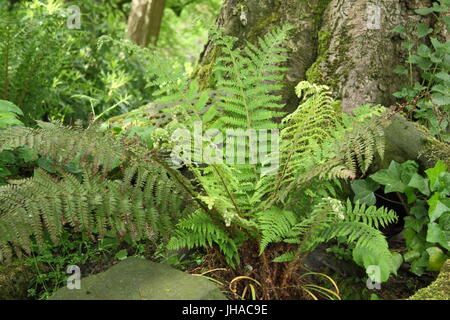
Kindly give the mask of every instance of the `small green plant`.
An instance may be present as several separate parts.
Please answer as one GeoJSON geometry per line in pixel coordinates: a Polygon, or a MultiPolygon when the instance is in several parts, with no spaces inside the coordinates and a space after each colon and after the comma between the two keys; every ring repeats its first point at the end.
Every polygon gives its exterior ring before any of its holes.
{"type": "Polygon", "coordinates": [[[450,0],[441,0],[438,2],[434,2],[431,8],[416,9],[416,13],[423,15],[433,15],[437,21],[435,30],[422,23],[409,27],[398,26],[393,30],[408,38],[411,33],[410,27],[414,28],[413,33],[420,41],[408,40],[402,44],[408,52],[407,66],[398,66],[394,71],[398,74],[409,77],[409,83],[401,88],[401,91],[395,93],[394,96],[406,100],[406,109],[413,114],[417,120],[428,127],[431,133],[444,141],[450,142],[449,128],[450,110],[450,42],[439,39],[439,33],[443,28],[450,32],[450,17],[444,13],[450,11],[450,0]],[[416,68],[421,78],[416,81],[415,76],[416,68]]]}
{"type": "Polygon", "coordinates": [[[48,299],[55,291],[62,287],[66,286],[68,277],[67,268],[72,265],[79,267],[83,277],[102,271],[110,266],[114,260],[122,260],[130,256],[143,256],[143,252],[146,244],[142,242],[137,243],[133,242],[129,236],[121,240],[112,232],[107,233],[103,239],[96,241],[84,234],[75,232],[69,228],[65,228],[58,243],[53,243],[47,233],[43,245],[39,246],[34,242],[30,254],[24,261],[30,265],[36,275],[31,284],[28,294],[30,298],[42,300],[48,299]]]}
{"type": "Polygon", "coordinates": [[[376,201],[376,191],[384,185],[384,193],[397,193],[398,197],[408,214],[404,219],[405,225],[404,235],[408,251],[404,255],[404,261],[411,263],[411,271],[420,275],[426,270],[431,271],[439,271],[442,265],[449,256],[450,244],[450,173],[445,165],[441,162],[437,162],[434,168],[425,170],[425,177],[419,174],[418,165],[413,161],[407,161],[400,164],[393,160],[388,169],[381,170],[363,180],[357,180],[352,183],[352,188],[355,194],[354,201],[361,201],[369,205],[374,205],[376,201]],[[405,201],[402,195],[406,196],[405,201]]]}

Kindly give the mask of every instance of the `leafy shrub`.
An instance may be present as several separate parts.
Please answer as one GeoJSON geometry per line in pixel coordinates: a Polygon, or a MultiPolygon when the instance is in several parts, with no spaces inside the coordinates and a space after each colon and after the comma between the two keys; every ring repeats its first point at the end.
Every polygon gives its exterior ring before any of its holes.
{"type": "Polygon", "coordinates": [[[106,4],[102,1],[71,1],[70,5],[78,5],[81,13],[81,30],[67,28],[68,4],[61,0],[43,2],[38,1],[17,3],[12,10],[0,10],[0,99],[9,100],[21,108],[24,114],[23,120],[26,125],[35,125],[34,120],[60,120],[70,123],[77,119],[87,120],[91,116],[95,118],[102,118],[127,112],[152,101],[152,89],[146,85],[152,80],[147,76],[153,67],[152,52],[148,49],[141,49],[125,39],[126,17],[110,3],[106,4]],[[118,41],[101,41],[105,35],[118,41]]]}
{"type": "MultiPolygon", "coordinates": [[[[409,214],[404,218],[405,224],[404,235],[408,251],[404,255],[405,261],[411,263],[411,271],[420,275],[426,270],[433,271],[438,271],[449,255],[450,245],[450,173],[447,168],[442,162],[438,162],[435,167],[425,170],[426,178],[418,173],[418,164],[413,161],[407,161],[400,164],[393,160],[388,169],[381,170],[371,175],[366,180],[356,180],[352,185],[355,195],[355,200],[371,205],[375,203],[375,191],[384,185],[384,193],[396,193],[406,195],[407,200],[404,204],[409,214]]],[[[403,201],[400,195],[399,200],[403,201]]]]}
{"type": "MultiPolygon", "coordinates": [[[[406,107],[409,112],[413,112],[416,119],[420,122],[427,125],[432,133],[444,141],[450,142],[449,128],[450,110],[450,42],[444,40],[440,40],[438,34],[440,30],[437,28],[434,30],[422,23],[412,26],[407,27],[399,26],[393,30],[407,36],[407,28],[413,27],[417,37],[416,41],[410,39],[402,44],[408,52],[407,67],[399,66],[393,71],[402,75],[409,75],[409,84],[402,87],[401,91],[395,93],[394,96],[406,100],[406,107]],[[419,81],[414,81],[415,73],[414,67],[419,71],[420,77],[419,81]],[[431,43],[424,41],[429,37],[431,43]]],[[[450,32],[450,18],[444,14],[450,10],[450,1],[446,0],[442,0],[438,2],[433,2],[432,8],[425,8],[414,10],[421,15],[433,15],[438,20],[436,25],[450,32]]]]}

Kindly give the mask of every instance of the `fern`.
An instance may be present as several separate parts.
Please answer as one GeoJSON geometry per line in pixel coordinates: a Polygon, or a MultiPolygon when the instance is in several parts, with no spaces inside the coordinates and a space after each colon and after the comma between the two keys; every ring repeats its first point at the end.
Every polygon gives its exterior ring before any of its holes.
{"type": "Polygon", "coordinates": [[[80,125],[70,127],[57,123],[50,123],[38,121],[39,128],[16,127],[2,132],[0,135],[0,151],[13,149],[24,146],[36,151],[42,156],[53,159],[62,165],[67,165],[76,160],[81,167],[90,170],[91,175],[100,172],[106,173],[117,167],[126,157],[121,143],[111,135],[104,135],[99,133],[97,127],[91,127],[87,129],[83,129],[80,125]]]}
{"type": "Polygon", "coordinates": [[[168,245],[168,249],[192,248],[197,247],[212,247],[215,243],[223,254],[227,263],[233,267],[240,263],[239,247],[242,243],[243,233],[238,231],[238,232],[234,234],[229,231],[231,230],[224,229],[214,223],[212,219],[204,212],[200,211],[196,211],[191,215],[180,222],[177,226],[176,234],[170,241],[168,245]]]}
{"type": "Polygon", "coordinates": [[[270,243],[277,242],[281,242],[284,238],[292,232],[292,227],[296,224],[297,220],[296,215],[289,211],[284,211],[275,207],[273,207],[270,209],[257,214],[258,227],[261,233],[260,250],[261,255],[270,243]]]}
{"type": "Polygon", "coordinates": [[[69,128],[51,124],[47,124],[38,129],[12,128],[0,132],[1,148],[12,148],[26,146],[36,151],[42,156],[51,158],[55,163],[53,174],[37,168],[33,177],[22,180],[10,181],[11,185],[0,187],[0,260],[10,259],[14,252],[20,256],[22,250],[29,252],[33,238],[38,245],[42,245],[44,233],[48,233],[53,242],[58,243],[64,226],[71,226],[77,231],[102,238],[110,229],[120,236],[130,235],[134,241],[153,237],[159,233],[166,237],[171,234],[177,221],[198,207],[189,201],[191,194],[176,181],[164,166],[150,158],[146,158],[144,150],[135,140],[131,147],[128,141],[119,141],[99,132],[93,127],[86,130],[79,128],[69,128]],[[66,171],[65,166],[74,156],[79,158],[79,174],[73,174],[66,171]]]}
{"type": "Polygon", "coordinates": [[[66,58],[65,51],[60,49],[65,45],[63,40],[55,30],[65,30],[64,24],[65,20],[60,18],[56,13],[46,14],[39,8],[35,8],[33,14],[26,14],[21,10],[0,10],[0,99],[11,101],[23,110],[26,122],[30,122],[35,118],[40,118],[48,111],[45,101],[49,95],[53,80],[66,58]]]}
{"type": "Polygon", "coordinates": [[[297,252],[289,252],[275,259],[276,262],[283,262],[295,260],[302,252],[307,252],[315,248],[318,244],[327,242],[333,239],[342,238],[349,244],[354,244],[354,255],[358,258],[354,259],[362,266],[366,268],[371,265],[380,265],[383,277],[382,281],[386,281],[390,274],[396,272],[398,266],[395,257],[390,251],[384,236],[378,229],[396,221],[397,217],[393,211],[382,208],[377,208],[373,206],[367,207],[358,203],[353,206],[349,199],[345,205],[337,199],[327,198],[316,204],[309,216],[303,217],[296,217],[297,223],[292,217],[292,213],[279,214],[276,218],[271,218],[271,224],[259,224],[263,235],[264,245],[268,243],[266,239],[276,243],[282,241],[299,245],[297,252]]]}
{"type": "Polygon", "coordinates": [[[216,111],[220,110],[220,115],[210,127],[214,128],[257,129],[276,129],[277,125],[273,122],[273,118],[282,116],[284,113],[280,110],[284,107],[280,102],[280,96],[272,94],[282,89],[279,82],[283,78],[282,74],[286,69],[279,65],[287,60],[284,54],[287,50],[281,47],[292,27],[286,26],[277,30],[270,32],[263,38],[259,39],[259,47],[248,42],[243,53],[238,49],[234,49],[234,44],[238,39],[218,34],[212,39],[222,51],[222,55],[217,60],[214,70],[217,81],[216,86],[219,93],[218,103],[213,106],[216,111]]]}
{"type": "MultiPolygon", "coordinates": [[[[23,186],[35,195],[24,207],[9,199],[15,186],[4,190],[4,212],[0,220],[9,221],[9,212],[15,212],[21,223],[3,241],[3,252],[19,247],[27,248],[29,238],[47,230],[58,240],[58,222],[68,223],[86,232],[99,233],[111,228],[120,234],[130,233],[137,239],[170,226],[171,220],[164,220],[168,212],[179,213],[180,220],[168,247],[173,249],[217,246],[232,267],[240,263],[239,251],[245,241],[258,242],[262,254],[271,243],[284,242],[297,245],[297,251],[287,253],[276,260],[282,261],[305,254],[319,244],[341,236],[355,244],[355,260],[365,266],[369,260],[360,253],[365,249],[386,266],[388,276],[394,270],[386,240],[377,228],[396,220],[393,212],[357,204],[344,204],[337,199],[341,182],[365,173],[377,155],[382,156],[384,148],[381,120],[383,108],[364,106],[353,115],[345,115],[339,112],[340,103],[333,99],[327,87],[301,81],[296,92],[302,100],[298,109],[279,123],[273,120],[283,116],[281,97],[277,94],[285,60],[283,44],[290,27],[277,28],[259,40],[259,47],[249,43],[243,50],[235,49],[236,39],[217,33],[213,38],[222,53],[214,69],[216,87],[212,90],[201,90],[196,80],[188,82],[184,76],[177,79],[163,77],[151,84],[160,88],[160,96],[150,105],[128,115],[132,118],[142,117],[158,128],[154,132],[154,151],[142,148],[133,140],[122,140],[105,132],[100,139],[95,128],[69,128],[52,124],[42,124],[40,129],[14,128],[0,135],[1,147],[11,149],[24,145],[34,149],[41,155],[55,160],[59,172],[76,158],[83,172],[82,176],[38,174],[23,186]],[[169,155],[178,142],[171,140],[171,134],[181,127],[193,130],[196,121],[201,121],[204,129],[217,129],[220,133],[231,128],[244,135],[250,130],[280,130],[281,143],[279,152],[273,152],[266,161],[279,160],[280,169],[267,175],[264,162],[250,163],[250,149],[245,145],[245,164],[211,163],[207,165],[194,161],[184,163],[195,177],[192,185],[162,155],[169,155]],[[55,195],[63,205],[51,212],[41,207],[41,202],[49,202],[43,194],[34,191],[37,184],[43,190],[53,188],[56,183],[69,191],[55,195]],[[32,232],[26,232],[28,207],[48,224],[40,227],[37,223],[32,232]],[[189,205],[183,204],[182,199],[188,199],[189,205]],[[94,193],[84,193],[94,187],[94,193]]],[[[128,116],[124,116],[109,123],[117,125],[128,116]]]]}
{"type": "MultiPolygon", "coordinates": [[[[270,243],[283,241],[299,245],[299,253],[287,253],[280,261],[295,257],[336,235],[324,233],[336,223],[346,223],[355,230],[342,229],[340,235],[347,236],[349,242],[356,241],[358,250],[373,236],[385,245],[379,247],[382,254],[390,255],[386,242],[376,228],[393,221],[393,213],[371,207],[342,205],[339,200],[321,201],[331,196],[336,197],[341,184],[339,180],[348,180],[366,172],[376,155],[383,157],[384,143],[381,117],[384,108],[363,106],[352,115],[345,115],[339,112],[340,102],[333,99],[328,87],[302,82],[297,86],[297,94],[302,100],[298,109],[277,124],[273,119],[281,116],[282,104],[276,93],[280,88],[277,83],[280,79],[280,65],[284,62],[282,42],[290,28],[282,28],[272,32],[259,42],[259,48],[251,44],[242,50],[234,48],[236,39],[216,33],[214,39],[222,53],[215,66],[216,90],[201,91],[196,80],[176,94],[167,96],[160,102],[174,104],[156,108],[160,114],[174,114],[176,118],[162,125],[168,136],[182,124],[192,131],[195,121],[201,121],[204,129],[236,129],[245,135],[250,129],[280,129],[281,145],[278,153],[274,152],[266,161],[279,160],[280,168],[276,174],[266,174],[263,170],[265,163],[251,164],[248,160],[250,153],[246,148],[246,163],[234,165],[219,163],[204,165],[186,163],[203,190],[197,198],[208,208],[180,221],[179,231],[171,241],[172,248],[217,245],[226,255],[227,261],[236,261],[240,241],[230,244],[228,240],[243,231],[243,239],[259,242],[261,254],[270,243]],[[186,100],[179,100],[181,91],[186,96],[186,100]]],[[[169,153],[172,145],[167,141],[158,146],[169,153]]]]}

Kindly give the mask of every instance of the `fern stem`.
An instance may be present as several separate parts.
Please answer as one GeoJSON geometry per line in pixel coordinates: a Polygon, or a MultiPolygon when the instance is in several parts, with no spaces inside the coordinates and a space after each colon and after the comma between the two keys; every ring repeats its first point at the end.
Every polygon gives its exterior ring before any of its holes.
{"type": "Polygon", "coordinates": [[[170,176],[175,179],[175,180],[190,196],[199,206],[212,220],[212,221],[217,227],[226,232],[230,232],[223,224],[220,218],[220,214],[214,210],[210,210],[198,197],[195,191],[191,187],[186,185],[183,180],[180,176],[180,173],[172,168],[154,152],[151,153],[153,159],[159,164],[164,167],[170,176]]]}
{"type": "Polygon", "coordinates": [[[242,214],[238,204],[237,203],[235,198],[231,191],[229,189],[226,183],[216,165],[213,164],[211,165],[216,172],[228,196],[232,202],[238,215],[242,218],[242,214]]]}

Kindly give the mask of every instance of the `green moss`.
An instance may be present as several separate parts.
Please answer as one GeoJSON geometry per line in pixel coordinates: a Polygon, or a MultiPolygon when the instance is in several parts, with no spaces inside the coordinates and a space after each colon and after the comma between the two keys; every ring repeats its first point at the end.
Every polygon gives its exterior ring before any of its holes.
{"type": "Polygon", "coordinates": [[[328,50],[331,39],[331,34],[327,31],[321,30],[318,34],[318,56],[316,60],[311,67],[307,70],[306,75],[308,81],[315,83],[323,83],[325,80],[323,75],[320,70],[320,64],[326,61],[327,53],[328,55],[328,50]]]}
{"type": "Polygon", "coordinates": [[[201,90],[215,87],[214,78],[212,75],[216,60],[220,53],[220,48],[213,46],[210,53],[206,57],[205,61],[198,65],[196,69],[192,74],[192,78],[197,79],[201,90]]]}
{"type": "Polygon", "coordinates": [[[13,264],[4,266],[0,266],[0,300],[22,300],[27,299],[27,292],[33,279],[35,275],[31,267],[27,263],[19,261],[13,264]]]}
{"type": "MultiPolygon", "coordinates": [[[[316,9],[314,13],[316,18],[316,25],[320,25],[319,26],[323,23],[322,22],[323,15],[331,0],[319,0],[317,4],[317,5],[316,9]]],[[[309,1],[305,1],[309,3],[311,2],[309,1]]]]}
{"type": "Polygon", "coordinates": [[[335,93],[342,78],[347,78],[352,67],[352,62],[347,59],[348,52],[351,41],[347,28],[343,28],[339,35],[334,35],[327,31],[321,30],[319,33],[319,52],[318,57],[314,63],[307,72],[307,80],[315,83],[328,85],[335,93]],[[338,45],[332,55],[336,55],[332,63],[327,59],[330,54],[330,46],[332,37],[338,45]]]}
{"type": "Polygon", "coordinates": [[[425,157],[427,161],[434,163],[440,160],[448,167],[450,167],[450,145],[446,143],[440,141],[435,138],[428,138],[423,152],[418,156],[425,157]]]}
{"type": "Polygon", "coordinates": [[[409,298],[409,300],[450,300],[450,258],[443,266],[440,273],[438,277],[432,284],[425,288],[418,290],[414,295],[409,298]]]}
{"type": "Polygon", "coordinates": [[[253,27],[251,29],[248,34],[248,41],[254,44],[255,44],[258,38],[260,37],[269,30],[270,30],[270,26],[274,25],[275,23],[280,21],[280,17],[276,14],[275,9],[271,14],[265,17],[257,24],[253,27]]]}

